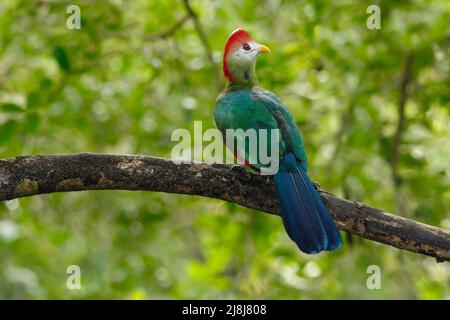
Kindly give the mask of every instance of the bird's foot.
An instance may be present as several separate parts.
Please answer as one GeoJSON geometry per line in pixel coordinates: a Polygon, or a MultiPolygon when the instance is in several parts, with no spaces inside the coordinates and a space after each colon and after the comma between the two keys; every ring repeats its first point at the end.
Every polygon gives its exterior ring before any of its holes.
{"type": "Polygon", "coordinates": [[[236,171],[242,174],[242,176],[238,179],[242,179],[244,181],[248,181],[251,179],[251,175],[253,174],[257,174],[252,168],[243,164],[237,164],[231,166],[230,171],[236,171]]]}
{"type": "Polygon", "coordinates": [[[336,196],[330,192],[327,191],[321,188],[321,185],[319,183],[315,182],[312,181],[312,183],[317,192],[324,193],[334,196],[336,196]]]}
{"type": "Polygon", "coordinates": [[[322,190],[320,184],[316,182],[311,181],[313,182],[312,183],[317,191],[318,191],[322,190]]]}
{"type": "Polygon", "coordinates": [[[232,171],[244,171],[246,168],[244,164],[235,164],[231,166],[229,170],[232,171]]]}
{"type": "Polygon", "coordinates": [[[251,166],[245,166],[245,171],[252,174],[256,175],[260,175],[260,171],[259,171],[253,167],[251,166]]]}

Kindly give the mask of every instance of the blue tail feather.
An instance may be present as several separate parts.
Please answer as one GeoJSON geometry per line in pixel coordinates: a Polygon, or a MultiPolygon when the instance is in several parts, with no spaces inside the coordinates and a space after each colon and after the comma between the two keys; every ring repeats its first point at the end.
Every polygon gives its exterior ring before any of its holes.
{"type": "Polygon", "coordinates": [[[302,251],[310,254],[317,253],[323,250],[334,250],[340,247],[342,242],[338,231],[331,216],[325,207],[320,198],[312,183],[304,170],[296,160],[294,156],[290,153],[285,155],[281,163],[280,169],[274,178],[278,197],[281,205],[283,222],[286,230],[289,236],[297,245],[302,251]]]}

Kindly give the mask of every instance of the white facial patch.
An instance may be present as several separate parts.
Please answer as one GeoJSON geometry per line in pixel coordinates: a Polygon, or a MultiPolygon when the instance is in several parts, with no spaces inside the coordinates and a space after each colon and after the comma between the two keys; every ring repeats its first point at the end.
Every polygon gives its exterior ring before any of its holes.
{"type": "Polygon", "coordinates": [[[250,62],[254,61],[259,54],[259,45],[252,41],[251,42],[247,42],[250,48],[249,50],[245,50],[243,46],[244,45],[241,45],[231,53],[231,57],[232,59],[244,62],[250,62]]]}

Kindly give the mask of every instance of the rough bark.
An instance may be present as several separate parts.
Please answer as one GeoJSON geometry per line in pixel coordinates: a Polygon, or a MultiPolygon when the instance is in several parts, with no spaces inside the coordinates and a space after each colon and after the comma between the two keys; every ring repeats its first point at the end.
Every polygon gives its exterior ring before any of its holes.
{"type": "MultiPolygon", "coordinates": [[[[72,155],[48,155],[22,156],[0,161],[0,201],[40,194],[60,192],[91,190],[142,190],[202,196],[233,202],[243,206],[278,215],[280,210],[272,180],[266,177],[250,174],[239,168],[232,169],[225,165],[191,164],[176,164],[169,160],[146,156],[124,155],[109,155],[85,153],[72,155]]],[[[319,188],[321,196],[339,228],[365,238],[398,248],[434,257],[438,261],[450,261],[450,231],[442,229],[390,214],[361,203],[339,198],[319,188]]]]}

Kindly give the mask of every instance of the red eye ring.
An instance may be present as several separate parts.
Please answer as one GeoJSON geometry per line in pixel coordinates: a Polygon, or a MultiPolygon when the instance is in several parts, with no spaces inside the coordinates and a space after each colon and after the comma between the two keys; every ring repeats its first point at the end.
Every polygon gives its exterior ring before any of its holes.
{"type": "Polygon", "coordinates": [[[250,45],[248,43],[244,43],[243,45],[243,49],[247,51],[251,49],[250,45]]]}

